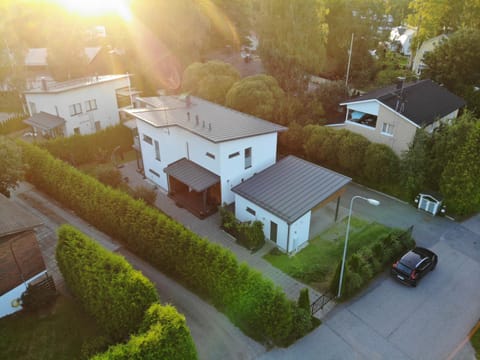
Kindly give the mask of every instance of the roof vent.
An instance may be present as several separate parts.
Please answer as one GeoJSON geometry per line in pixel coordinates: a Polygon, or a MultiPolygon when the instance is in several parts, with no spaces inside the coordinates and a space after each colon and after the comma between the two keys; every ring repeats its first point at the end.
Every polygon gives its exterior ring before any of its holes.
{"type": "Polygon", "coordinates": [[[209,128],[208,126],[210,132],[212,130],[212,126],[210,122],[209,124],[209,128]]]}
{"type": "Polygon", "coordinates": [[[41,89],[44,91],[48,91],[48,87],[46,78],[44,77],[42,77],[41,80],[41,89]]]}
{"type": "Polygon", "coordinates": [[[202,123],[202,127],[205,128],[205,122],[203,119],[202,123]]]}
{"type": "Polygon", "coordinates": [[[190,120],[190,112],[187,112],[187,118],[189,122],[190,120]]]}
{"type": "Polygon", "coordinates": [[[187,95],[185,99],[186,106],[188,109],[191,105],[191,96],[189,95],[187,95]]]}
{"type": "Polygon", "coordinates": [[[195,115],[196,125],[199,125],[199,116],[197,115],[195,115]]]}

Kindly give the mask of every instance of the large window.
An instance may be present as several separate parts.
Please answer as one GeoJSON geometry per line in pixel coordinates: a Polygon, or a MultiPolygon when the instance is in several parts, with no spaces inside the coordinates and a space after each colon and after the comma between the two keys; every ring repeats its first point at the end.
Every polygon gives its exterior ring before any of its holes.
{"type": "Polygon", "coordinates": [[[144,134],[143,135],[143,141],[151,145],[153,144],[153,142],[152,138],[144,134]]]}
{"type": "Polygon", "coordinates": [[[82,113],[82,108],[80,103],[76,103],[69,106],[70,114],[70,116],[74,116],[82,113]]]}
{"type": "Polygon", "coordinates": [[[96,110],[97,108],[96,100],[94,99],[93,99],[85,102],[86,111],[88,112],[89,111],[96,110]]]}
{"type": "Polygon", "coordinates": [[[160,154],[160,150],[159,143],[156,139],[154,142],[155,146],[155,156],[156,160],[161,161],[160,154]]]}
{"type": "Polygon", "coordinates": [[[248,148],[246,148],[244,152],[245,160],[245,169],[247,169],[251,167],[252,165],[252,148],[250,147],[248,148]]]}

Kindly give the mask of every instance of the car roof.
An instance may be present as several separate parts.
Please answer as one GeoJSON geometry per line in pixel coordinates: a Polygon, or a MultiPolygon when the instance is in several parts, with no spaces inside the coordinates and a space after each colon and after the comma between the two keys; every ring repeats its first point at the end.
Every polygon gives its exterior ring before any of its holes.
{"type": "Polygon", "coordinates": [[[418,253],[413,250],[412,250],[407,253],[401,258],[400,262],[405,265],[412,269],[415,269],[416,265],[425,257],[418,253]]]}

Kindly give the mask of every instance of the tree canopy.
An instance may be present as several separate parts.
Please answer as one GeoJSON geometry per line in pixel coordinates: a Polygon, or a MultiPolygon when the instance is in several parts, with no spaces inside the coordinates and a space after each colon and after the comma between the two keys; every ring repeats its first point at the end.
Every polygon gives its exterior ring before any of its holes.
{"type": "Polygon", "coordinates": [[[193,63],[186,68],[183,76],[182,91],[189,92],[194,95],[219,104],[224,105],[226,96],[227,93],[234,83],[240,79],[240,74],[232,65],[219,61],[210,61],[206,63],[193,63]]]}
{"type": "Polygon", "coordinates": [[[285,93],[279,86],[274,77],[266,75],[256,75],[254,76],[246,77],[234,84],[228,92],[226,98],[226,105],[239,111],[268,120],[275,120],[279,114],[276,111],[280,106],[285,97],[285,93]]]}
{"type": "Polygon", "coordinates": [[[9,192],[17,186],[19,182],[23,177],[24,173],[24,167],[22,159],[22,154],[20,149],[15,142],[3,136],[0,136],[0,193],[9,196],[9,192]]]}

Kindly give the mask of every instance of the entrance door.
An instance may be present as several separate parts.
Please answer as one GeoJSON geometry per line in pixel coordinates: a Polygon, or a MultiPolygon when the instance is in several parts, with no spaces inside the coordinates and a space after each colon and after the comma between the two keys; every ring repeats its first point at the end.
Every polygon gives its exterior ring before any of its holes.
{"type": "Polygon", "coordinates": [[[277,241],[277,234],[278,226],[275,222],[271,221],[270,226],[270,240],[276,243],[277,241]]]}

